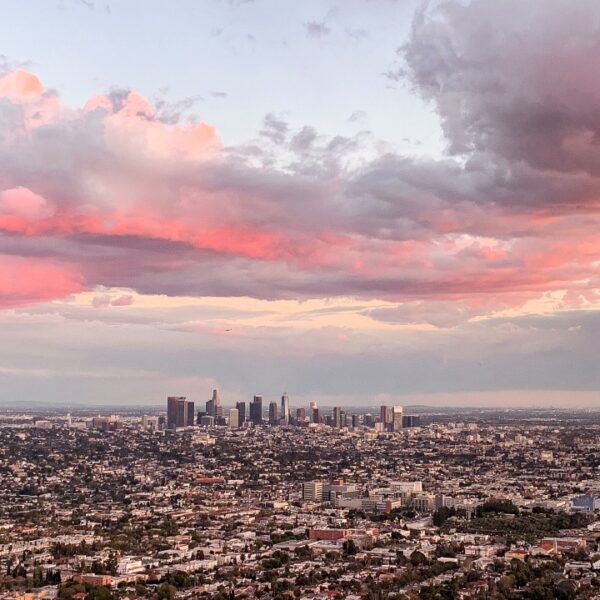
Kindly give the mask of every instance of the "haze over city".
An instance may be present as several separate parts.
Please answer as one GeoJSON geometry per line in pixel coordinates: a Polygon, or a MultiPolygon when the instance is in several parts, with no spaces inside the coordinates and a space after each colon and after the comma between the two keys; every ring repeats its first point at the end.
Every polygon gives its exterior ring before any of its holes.
{"type": "Polygon", "coordinates": [[[229,406],[260,393],[268,403],[287,392],[293,406],[374,406],[381,405],[600,407],[600,226],[599,75],[600,4],[594,0],[446,0],[317,0],[27,1],[3,4],[0,32],[0,404],[15,407],[28,402],[82,405],[164,405],[167,396],[185,396],[202,406],[215,387],[229,406]]]}

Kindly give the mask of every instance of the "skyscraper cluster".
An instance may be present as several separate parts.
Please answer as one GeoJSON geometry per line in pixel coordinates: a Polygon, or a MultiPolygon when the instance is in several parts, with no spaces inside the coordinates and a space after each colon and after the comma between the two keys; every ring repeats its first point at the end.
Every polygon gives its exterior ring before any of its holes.
{"type": "Polygon", "coordinates": [[[307,426],[311,424],[323,424],[337,429],[365,427],[373,428],[383,432],[398,432],[408,428],[421,426],[419,416],[405,414],[402,406],[381,406],[378,418],[371,413],[361,414],[348,414],[340,407],[334,407],[330,414],[322,415],[316,402],[311,402],[309,409],[298,407],[292,414],[289,397],[285,392],[281,397],[280,403],[272,401],[268,404],[267,415],[263,411],[263,395],[255,395],[247,407],[246,402],[238,402],[225,415],[221,402],[219,391],[214,388],[211,398],[206,402],[204,411],[199,411],[194,419],[194,403],[183,397],[170,396],[167,401],[167,428],[172,429],[190,426],[197,424],[205,427],[224,426],[234,429],[250,426],[268,425],[272,427],[279,426],[307,426]]]}

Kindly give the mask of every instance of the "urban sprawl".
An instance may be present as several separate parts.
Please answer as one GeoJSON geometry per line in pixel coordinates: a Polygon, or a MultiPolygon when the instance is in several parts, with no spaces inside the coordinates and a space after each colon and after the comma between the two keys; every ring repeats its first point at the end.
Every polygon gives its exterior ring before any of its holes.
{"type": "Polygon", "coordinates": [[[216,389],[200,411],[185,397],[168,397],[166,410],[93,415],[84,411],[6,411],[0,415],[0,600],[166,600],[196,598],[216,599],[363,600],[484,598],[501,599],[600,598],[600,412],[509,411],[408,411],[399,406],[381,406],[371,412],[340,408],[291,407],[288,396],[264,406],[262,396],[225,408],[216,389]]]}

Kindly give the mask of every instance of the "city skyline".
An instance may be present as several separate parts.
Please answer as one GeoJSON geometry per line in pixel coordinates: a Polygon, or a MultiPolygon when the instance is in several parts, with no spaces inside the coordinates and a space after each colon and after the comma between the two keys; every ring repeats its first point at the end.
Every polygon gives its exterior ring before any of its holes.
{"type": "Polygon", "coordinates": [[[600,54],[600,0],[15,0],[0,4],[0,426],[0,600],[600,600],[600,54]]]}
{"type": "Polygon", "coordinates": [[[60,0],[57,4],[31,0],[6,5],[0,31],[0,402],[7,407],[29,402],[130,405],[161,404],[166,396],[184,396],[203,406],[204,390],[218,388],[231,407],[262,389],[264,410],[287,390],[292,405],[378,405],[600,407],[600,276],[597,121],[600,87],[594,60],[600,8],[593,0],[499,0],[399,1],[389,0],[230,1],[130,2],[60,0]]]}

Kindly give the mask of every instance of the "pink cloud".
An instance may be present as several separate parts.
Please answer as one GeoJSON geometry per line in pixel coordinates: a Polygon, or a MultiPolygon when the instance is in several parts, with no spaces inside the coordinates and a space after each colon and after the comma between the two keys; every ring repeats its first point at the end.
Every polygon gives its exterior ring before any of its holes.
{"type": "Polygon", "coordinates": [[[73,267],[54,263],[46,259],[30,259],[4,255],[0,255],[0,307],[7,308],[40,302],[64,297],[84,290],[83,278],[73,267]]]}
{"type": "Polygon", "coordinates": [[[0,192],[0,215],[5,216],[11,216],[23,219],[23,222],[34,221],[51,216],[54,209],[46,199],[26,188],[19,187],[0,192]]]}
{"type": "Polygon", "coordinates": [[[106,294],[102,295],[98,295],[93,297],[91,304],[94,308],[106,308],[110,306],[120,307],[123,306],[129,306],[133,304],[134,300],[132,295],[124,295],[117,297],[119,298],[112,299],[110,295],[106,294]]]}
{"type": "MultiPolygon", "coordinates": [[[[333,160],[330,148],[298,167],[253,166],[240,149],[224,149],[213,126],[206,124],[166,124],[159,119],[154,105],[134,91],[117,91],[93,97],[82,110],[65,107],[56,95],[47,93],[36,75],[18,70],[0,79],[0,95],[11,101],[14,126],[0,142],[0,241],[23,253],[22,260],[32,266],[40,255],[39,268],[62,269],[58,284],[38,293],[41,301],[88,286],[125,287],[151,293],[272,297],[319,297],[349,295],[412,301],[433,299],[464,302],[466,306],[518,305],[551,289],[571,289],[575,298],[589,293],[600,252],[597,240],[599,181],[592,174],[539,172],[519,161],[513,165],[504,157],[476,157],[464,167],[454,161],[414,160],[387,154],[352,172],[339,168],[327,173],[320,164],[333,160]]],[[[99,295],[93,306],[125,306],[131,299],[126,296],[112,301],[99,295]]],[[[11,288],[6,269],[0,282],[0,291],[11,288]]],[[[30,303],[34,291],[22,301],[30,303]]]]}
{"type": "Polygon", "coordinates": [[[19,69],[0,77],[0,96],[4,96],[16,100],[29,99],[41,96],[44,90],[42,83],[36,75],[21,69],[19,69]]]}
{"type": "Polygon", "coordinates": [[[103,295],[101,296],[95,296],[92,300],[91,305],[95,308],[105,308],[109,306],[110,306],[111,300],[110,296],[108,295],[103,295]]]}
{"type": "Polygon", "coordinates": [[[113,306],[128,306],[132,305],[134,301],[133,296],[129,295],[124,295],[117,298],[111,302],[112,307],[113,306]]]}

